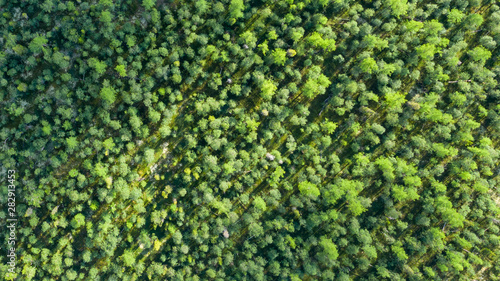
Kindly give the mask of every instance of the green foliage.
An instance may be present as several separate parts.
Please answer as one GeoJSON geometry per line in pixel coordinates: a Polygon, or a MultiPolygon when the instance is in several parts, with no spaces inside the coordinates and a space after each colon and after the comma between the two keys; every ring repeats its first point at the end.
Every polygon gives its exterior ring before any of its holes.
{"type": "Polygon", "coordinates": [[[260,96],[265,100],[271,100],[274,95],[275,95],[275,91],[277,90],[277,86],[275,85],[273,81],[267,79],[263,81],[261,88],[260,96]]]}
{"type": "Polygon", "coordinates": [[[321,237],[319,244],[322,248],[323,250],[323,254],[329,259],[333,261],[337,259],[339,255],[338,252],[336,245],[329,239],[325,237],[321,237]]]}
{"type": "Polygon", "coordinates": [[[156,0],[143,0],[142,3],[142,4],[146,10],[151,10],[151,8],[153,8],[156,4],[156,0]]]}
{"type": "Polygon", "coordinates": [[[41,52],[43,51],[45,47],[44,46],[48,43],[48,39],[43,36],[38,35],[30,41],[28,48],[29,46],[30,51],[36,54],[41,52]]]}
{"type": "Polygon", "coordinates": [[[279,37],[278,36],[275,30],[270,30],[267,34],[267,38],[270,40],[275,40],[279,37]]]}
{"type": "Polygon", "coordinates": [[[100,95],[101,99],[108,104],[112,104],[115,102],[116,98],[116,93],[115,88],[107,86],[109,87],[103,86],[105,87],[101,88],[100,95]]]}
{"type": "Polygon", "coordinates": [[[392,93],[387,93],[385,96],[385,103],[388,108],[396,110],[401,109],[402,105],[407,101],[405,97],[406,95],[402,93],[396,92],[390,92],[392,93]]]}
{"type": "Polygon", "coordinates": [[[479,46],[467,52],[475,62],[480,61],[484,63],[487,60],[492,56],[491,52],[485,48],[481,46],[479,46]]]}
{"type": "Polygon", "coordinates": [[[381,50],[387,48],[389,43],[388,41],[374,35],[370,34],[365,36],[364,35],[363,41],[362,41],[365,46],[371,49],[376,49],[381,50]]]}
{"type": "Polygon", "coordinates": [[[428,60],[432,59],[437,52],[437,49],[435,45],[430,43],[426,43],[416,48],[416,50],[419,56],[424,60],[428,60]]]}
{"type": "Polygon", "coordinates": [[[103,147],[107,150],[113,149],[115,147],[115,143],[113,142],[113,138],[110,138],[106,139],[103,143],[103,147]]]}
{"type": "Polygon", "coordinates": [[[394,16],[398,18],[402,15],[406,15],[409,7],[408,2],[407,0],[386,0],[386,2],[390,7],[394,16]]]}
{"type": "Polygon", "coordinates": [[[75,169],[73,169],[69,171],[69,175],[72,177],[76,177],[78,175],[78,171],[75,169]]]}
{"type": "Polygon", "coordinates": [[[236,19],[243,17],[243,11],[245,7],[244,4],[243,0],[231,0],[229,7],[229,14],[231,18],[236,19]]]}
{"type": "Polygon", "coordinates": [[[272,51],[272,55],[275,63],[279,65],[284,65],[287,59],[287,52],[284,50],[279,48],[272,51]]]}
{"type": "Polygon", "coordinates": [[[102,62],[95,58],[90,58],[88,61],[89,66],[95,69],[97,73],[101,75],[105,73],[106,71],[107,66],[106,63],[102,62]]]}
{"type": "Polygon", "coordinates": [[[105,24],[107,24],[111,23],[112,19],[112,16],[110,12],[106,10],[107,11],[102,11],[100,17],[100,21],[105,24]]]}
{"type": "Polygon", "coordinates": [[[339,126],[335,123],[330,121],[329,122],[327,118],[325,121],[326,122],[322,124],[322,129],[328,133],[328,134],[332,134],[336,129],[339,126]]]}
{"type": "Polygon", "coordinates": [[[268,42],[266,39],[265,41],[258,45],[258,47],[261,51],[265,56],[268,51],[269,51],[268,42]]]}
{"type": "Polygon", "coordinates": [[[278,166],[272,174],[271,177],[271,181],[270,185],[273,186],[277,186],[279,183],[280,179],[284,176],[285,172],[281,166],[278,166]]]}
{"type": "Polygon", "coordinates": [[[317,198],[320,194],[320,192],[317,186],[314,184],[307,181],[303,181],[305,182],[300,182],[298,186],[300,193],[305,196],[313,199],[317,198]]]}
{"type": "MultiPolygon", "coordinates": [[[[6,1],[2,1],[0,66],[0,148],[1,170],[10,189],[3,189],[1,197],[10,209],[16,196],[16,273],[10,276],[7,262],[0,270],[4,280],[477,280],[497,280],[500,273],[499,147],[500,127],[498,46],[500,30],[500,11],[496,1],[325,1],[155,1],[6,1]]],[[[2,220],[12,216],[11,209],[0,212],[2,220]]],[[[8,241],[9,231],[2,231],[0,240],[8,241]]]]}
{"type": "Polygon", "coordinates": [[[115,68],[115,69],[121,77],[125,77],[127,76],[126,69],[124,65],[117,65],[115,68]]]}
{"type": "Polygon", "coordinates": [[[254,48],[256,45],[257,39],[254,34],[254,33],[250,31],[246,31],[240,35],[241,40],[249,46],[249,48],[254,48]]]}
{"type": "Polygon", "coordinates": [[[108,168],[102,164],[100,163],[95,164],[94,173],[98,176],[103,178],[106,177],[106,176],[108,172],[108,168]]]}
{"type": "Polygon", "coordinates": [[[452,23],[453,24],[457,24],[461,22],[465,15],[464,14],[464,13],[459,10],[455,9],[452,9],[448,14],[448,22],[452,23]]]}
{"type": "Polygon", "coordinates": [[[71,226],[76,229],[81,227],[81,226],[85,225],[85,216],[80,213],[76,215],[75,215],[71,222],[71,226]]]}
{"type": "Polygon", "coordinates": [[[385,179],[389,181],[393,181],[395,179],[394,170],[395,170],[391,161],[387,158],[378,158],[375,162],[375,163],[379,168],[382,172],[385,179]]]}
{"type": "Polygon", "coordinates": [[[475,13],[471,13],[466,17],[465,22],[466,27],[470,30],[475,30],[484,23],[484,18],[480,15],[482,14],[475,13]]]}
{"type": "Polygon", "coordinates": [[[325,50],[330,52],[335,50],[336,48],[335,44],[336,44],[335,40],[333,39],[324,39],[322,35],[321,34],[317,32],[313,32],[307,39],[307,40],[312,46],[321,48],[325,50]]]}
{"type": "Polygon", "coordinates": [[[259,196],[260,197],[256,197],[253,202],[254,207],[261,212],[262,212],[266,211],[267,207],[265,201],[259,196]]]}
{"type": "Polygon", "coordinates": [[[149,164],[153,162],[155,157],[154,152],[154,150],[152,149],[146,149],[144,153],[144,158],[145,162],[149,164]]]}
{"type": "Polygon", "coordinates": [[[399,240],[397,243],[391,246],[391,249],[394,253],[398,259],[403,260],[407,260],[408,258],[408,256],[405,251],[402,247],[402,244],[399,240]]]}
{"type": "Polygon", "coordinates": [[[125,266],[132,267],[135,263],[135,258],[133,252],[129,251],[131,250],[126,250],[120,257],[121,260],[125,266]]]}
{"type": "Polygon", "coordinates": [[[410,33],[414,33],[419,31],[424,27],[424,23],[423,23],[419,21],[411,20],[406,22],[405,21],[405,26],[408,32],[410,33]]]}
{"type": "Polygon", "coordinates": [[[78,142],[76,138],[77,137],[69,137],[67,138],[66,139],[66,143],[69,150],[72,150],[78,147],[78,142]]]}
{"type": "Polygon", "coordinates": [[[362,60],[359,65],[361,70],[364,72],[371,74],[373,73],[373,72],[378,70],[378,66],[376,62],[373,58],[369,57],[362,60]]]}

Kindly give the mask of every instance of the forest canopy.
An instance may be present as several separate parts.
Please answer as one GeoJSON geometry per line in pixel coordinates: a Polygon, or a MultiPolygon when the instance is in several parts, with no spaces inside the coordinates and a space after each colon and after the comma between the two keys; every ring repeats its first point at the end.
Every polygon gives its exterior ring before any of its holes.
{"type": "Polygon", "coordinates": [[[500,280],[500,93],[499,82],[500,7],[495,0],[441,0],[432,2],[419,0],[217,0],[116,0],[72,1],[0,0],[0,152],[2,247],[0,270],[1,280],[305,280],[500,280]],[[15,266],[9,265],[8,241],[15,234],[15,266]],[[15,231],[5,228],[15,216],[15,231]]]}

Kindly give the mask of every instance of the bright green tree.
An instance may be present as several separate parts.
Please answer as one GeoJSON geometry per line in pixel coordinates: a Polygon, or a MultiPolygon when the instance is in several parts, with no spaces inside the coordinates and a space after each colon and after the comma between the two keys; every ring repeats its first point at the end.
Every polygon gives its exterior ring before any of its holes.
{"type": "MultiPolygon", "coordinates": [[[[277,90],[277,87],[272,80],[267,80],[267,79],[262,83],[260,96],[265,100],[271,100],[274,95],[276,90],[277,90]]],[[[286,51],[285,54],[286,56],[286,51]]]]}
{"type": "Polygon", "coordinates": [[[279,65],[284,65],[287,59],[287,52],[284,50],[279,48],[272,50],[272,55],[275,63],[279,65]]]}
{"type": "Polygon", "coordinates": [[[71,222],[71,226],[76,229],[84,225],[85,223],[85,216],[80,213],[76,215],[75,216],[71,222]]]}
{"type": "Polygon", "coordinates": [[[30,43],[28,47],[34,53],[40,53],[44,48],[44,44],[45,46],[48,42],[48,39],[45,38],[45,36],[36,36],[30,43]]]}
{"type": "Polygon", "coordinates": [[[320,194],[320,192],[316,185],[307,181],[302,181],[304,182],[300,182],[298,187],[301,194],[310,198],[314,198],[313,199],[317,198],[320,194]]]}

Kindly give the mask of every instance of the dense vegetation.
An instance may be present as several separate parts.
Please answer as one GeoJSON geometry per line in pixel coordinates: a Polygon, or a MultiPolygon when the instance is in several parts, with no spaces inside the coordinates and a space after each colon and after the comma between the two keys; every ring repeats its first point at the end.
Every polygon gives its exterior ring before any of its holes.
{"type": "MultiPolygon", "coordinates": [[[[0,23],[0,152],[2,181],[7,180],[7,170],[17,170],[18,255],[17,280],[447,280],[500,279],[500,193],[499,188],[500,93],[499,82],[500,7],[493,0],[348,0],[190,1],[168,0],[68,1],[2,0],[0,23]]],[[[6,226],[6,189],[2,184],[0,220],[6,226]]],[[[6,254],[2,251],[0,273],[7,276],[6,254]]],[[[0,236],[3,250],[8,233],[3,226],[0,236]]]]}

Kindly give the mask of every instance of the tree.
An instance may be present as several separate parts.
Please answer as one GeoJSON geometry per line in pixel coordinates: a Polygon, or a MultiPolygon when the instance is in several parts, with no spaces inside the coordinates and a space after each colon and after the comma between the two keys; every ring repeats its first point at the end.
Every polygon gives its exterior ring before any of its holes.
{"type": "Polygon", "coordinates": [[[295,42],[298,42],[303,36],[305,32],[305,31],[302,27],[298,27],[296,28],[292,28],[291,31],[291,36],[290,34],[291,39],[295,42]]]}
{"type": "Polygon", "coordinates": [[[378,158],[375,162],[375,164],[379,166],[380,169],[383,173],[384,178],[385,178],[389,181],[393,181],[395,178],[394,172],[394,168],[392,163],[388,158],[380,157],[382,158],[378,158]]]}
{"type": "Polygon", "coordinates": [[[263,55],[267,55],[265,54],[269,51],[268,42],[266,39],[265,41],[260,44],[257,46],[261,51],[263,55]]]}
{"type": "Polygon", "coordinates": [[[198,14],[205,14],[209,9],[210,8],[210,4],[205,0],[200,0],[202,1],[197,1],[195,2],[195,6],[197,10],[198,14]]]}
{"type": "Polygon", "coordinates": [[[117,65],[115,68],[115,69],[119,74],[121,77],[125,77],[127,76],[126,69],[124,65],[117,65]]]}
{"type": "Polygon", "coordinates": [[[277,86],[275,85],[273,81],[269,80],[265,79],[267,80],[264,80],[261,87],[261,91],[260,96],[265,100],[271,100],[274,95],[276,90],[277,90],[277,86]]]}
{"type": "Polygon", "coordinates": [[[244,4],[243,0],[231,0],[229,7],[229,11],[230,17],[234,19],[234,23],[236,19],[243,17],[243,11],[245,7],[244,4]]]}
{"type": "Polygon", "coordinates": [[[154,150],[149,148],[145,150],[144,155],[144,159],[147,164],[149,164],[153,162],[155,158],[154,151],[154,150]]]}
{"type": "Polygon", "coordinates": [[[459,10],[455,9],[451,9],[448,14],[448,22],[453,24],[457,24],[461,22],[465,15],[459,10]]]}
{"type": "Polygon", "coordinates": [[[69,177],[77,177],[79,173],[78,172],[76,169],[71,169],[73,170],[70,170],[68,174],[71,176],[69,177]]]}
{"type": "Polygon", "coordinates": [[[60,68],[65,69],[67,69],[69,66],[69,56],[66,56],[64,55],[60,52],[54,52],[52,56],[52,59],[53,63],[57,64],[60,68]]]}
{"type": "Polygon", "coordinates": [[[107,10],[101,12],[100,21],[104,23],[104,24],[108,24],[111,23],[112,19],[112,17],[111,13],[107,10]]]}
{"type": "Polygon", "coordinates": [[[318,254],[320,261],[326,264],[330,264],[338,258],[339,254],[336,245],[329,239],[325,236],[322,236],[319,243],[322,249],[322,252],[318,252],[318,254]]]}
{"type": "MultiPolygon", "coordinates": [[[[160,113],[156,111],[151,108],[150,109],[148,112],[148,116],[150,120],[152,123],[156,123],[161,120],[161,115],[160,113]]],[[[159,127],[162,129],[164,128],[159,127]]],[[[160,133],[162,133],[161,130],[160,133]]]]}
{"type": "Polygon", "coordinates": [[[116,92],[114,88],[110,86],[109,87],[109,82],[106,80],[105,79],[104,85],[101,89],[100,94],[101,99],[105,102],[108,107],[115,102],[116,98],[116,92]]]}
{"type": "Polygon", "coordinates": [[[156,0],[143,0],[142,3],[143,7],[144,6],[146,10],[151,10],[155,5],[156,7],[156,0]]]}
{"type": "Polygon", "coordinates": [[[438,196],[435,201],[436,209],[438,212],[442,214],[443,218],[450,226],[451,227],[463,227],[463,224],[465,220],[464,216],[456,211],[457,210],[453,209],[453,205],[446,196],[438,196]]]}
{"type": "Polygon", "coordinates": [[[252,31],[246,31],[240,35],[240,40],[246,44],[248,48],[255,48],[257,41],[257,39],[252,31]]]}
{"type": "Polygon", "coordinates": [[[316,185],[307,181],[302,181],[304,182],[300,182],[298,186],[300,193],[305,196],[313,199],[317,198],[320,194],[320,192],[316,185]]]}
{"type": "Polygon", "coordinates": [[[392,13],[396,18],[398,18],[402,15],[406,15],[409,6],[407,0],[386,0],[385,2],[391,7],[392,13]]]}
{"type": "Polygon", "coordinates": [[[365,47],[372,49],[376,49],[381,50],[388,47],[389,42],[386,40],[374,35],[370,34],[369,35],[365,35],[362,42],[365,47]]]}
{"type": "Polygon", "coordinates": [[[132,267],[135,263],[135,258],[133,252],[130,250],[125,250],[123,254],[120,257],[120,258],[125,265],[125,266],[132,267]]]}
{"type": "Polygon", "coordinates": [[[69,269],[66,273],[66,278],[69,280],[74,280],[76,279],[78,275],[76,271],[70,269],[70,271],[69,269]]]}
{"type": "Polygon", "coordinates": [[[273,58],[275,63],[279,65],[284,65],[287,59],[287,53],[285,50],[278,48],[274,50],[273,49],[272,54],[273,58]]]}
{"type": "Polygon", "coordinates": [[[30,51],[36,54],[37,54],[44,50],[44,46],[48,43],[48,39],[43,36],[42,36],[39,35],[34,38],[33,38],[28,47],[29,47],[30,51]]]}
{"type": "Polygon", "coordinates": [[[316,95],[324,93],[331,83],[331,82],[325,75],[321,74],[319,74],[316,79],[313,79],[314,75],[309,75],[313,77],[308,79],[303,88],[303,94],[308,98],[314,98],[316,95]]]}
{"type": "Polygon", "coordinates": [[[107,66],[105,62],[101,62],[101,61],[95,58],[90,58],[88,61],[88,65],[96,70],[96,72],[100,75],[104,74],[105,71],[107,66]]]}
{"type": "Polygon", "coordinates": [[[435,19],[432,20],[424,22],[424,29],[425,33],[429,36],[436,36],[441,32],[445,30],[445,29],[442,23],[435,19]]]}
{"type": "Polygon", "coordinates": [[[336,123],[332,122],[327,119],[326,118],[323,124],[322,122],[321,128],[322,126],[322,130],[329,134],[332,134],[337,129],[338,125],[336,123]]]}
{"type": "Polygon", "coordinates": [[[178,245],[179,245],[183,242],[182,241],[183,236],[180,231],[178,231],[178,230],[174,232],[172,236],[173,242],[178,245]]]}
{"type": "Polygon", "coordinates": [[[472,50],[468,51],[467,53],[475,62],[480,61],[483,63],[491,57],[492,53],[488,50],[485,48],[481,46],[477,46],[479,47],[476,47],[472,50]]]}
{"type": "Polygon", "coordinates": [[[285,173],[281,166],[278,166],[272,174],[270,178],[270,185],[273,186],[277,186],[280,180],[280,178],[282,178],[285,173]]]}
{"type": "Polygon", "coordinates": [[[108,167],[103,165],[103,164],[99,162],[99,163],[96,164],[94,170],[93,170],[95,174],[96,175],[103,178],[106,177],[106,176],[108,172],[108,167]]]}
{"type": "Polygon", "coordinates": [[[69,137],[65,139],[67,140],[66,141],[69,152],[74,151],[74,149],[78,147],[78,141],[76,137],[69,137]]]}
{"type": "Polygon", "coordinates": [[[391,250],[394,252],[398,259],[403,260],[407,260],[408,258],[408,256],[405,251],[402,247],[402,243],[403,242],[399,241],[397,242],[391,246],[391,250]]]}
{"type": "Polygon", "coordinates": [[[254,207],[260,212],[264,212],[267,209],[265,201],[259,196],[255,198],[253,202],[254,207]]]}
{"type": "Polygon", "coordinates": [[[373,72],[378,70],[378,66],[376,62],[373,58],[369,57],[362,60],[359,65],[361,70],[369,74],[372,74],[373,72]]]}
{"type": "MultiPolygon", "coordinates": [[[[36,273],[36,267],[31,266],[27,265],[25,265],[22,270],[22,274],[24,275],[25,280],[31,280],[35,277],[36,273]]],[[[6,277],[8,278],[9,274],[6,274],[6,277]]]]}
{"type": "Polygon", "coordinates": [[[315,47],[319,47],[329,52],[334,51],[336,48],[335,43],[336,43],[334,39],[324,39],[321,34],[317,32],[313,32],[310,36],[307,37],[307,41],[315,47]]]}
{"type": "Polygon", "coordinates": [[[85,216],[80,213],[76,215],[75,216],[71,222],[71,226],[76,229],[81,227],[81,226],[85,225],[85,216]]]}
{"type": "Polygon", "coordinates": [[[467,29],[472,30],[476,30],[481,26],[484,21],[484,19],[481,14],[475,13],[470,13],[465,19],[464,24],[467,29]]]}
{"type": "Polygon", "coordinates": [[[434,44],[426,43],[416,48],[416,50],[419,56],[424,60],[430,60],[433,58],[437,51],[436,47],[434,44]]]}
{"type": "Polygon", "coordinates": [[[402,106],[406,101],[406,95],[402,93],[396,92],[390,92],[385,95],[385,104],[389,109],[394,111],[397,112],[401,112],[402,108],[402,106]]]}
{"type": "Polygon", "coordinates": [[[113,138],[111,137],[107,139],[103,142],[103,145],[104,149],[109,150],[113,149],[115,147],[115,143],[113,142],[113,138]]]}

